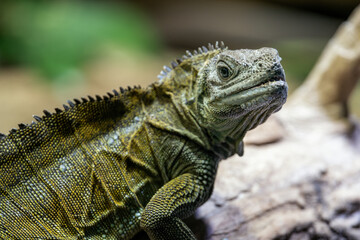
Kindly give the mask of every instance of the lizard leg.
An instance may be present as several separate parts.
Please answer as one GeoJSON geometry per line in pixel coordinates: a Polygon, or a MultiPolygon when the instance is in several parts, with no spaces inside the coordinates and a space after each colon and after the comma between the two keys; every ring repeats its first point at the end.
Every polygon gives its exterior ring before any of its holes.
{"type": "Polygon", "coordinates": [[[189,216],[194,213],[195,209],[207,200],[211,192],[212,184],[213,183],[205,185],[201,177],[190,173],[185,173],[170,181],[161,188],[158,191],[152,198],[143,211],[141,218],[141,226],[147,233],[152,240],[166,240],[170,239],[193,240],[197,239],[181,219],[189,216]]]}

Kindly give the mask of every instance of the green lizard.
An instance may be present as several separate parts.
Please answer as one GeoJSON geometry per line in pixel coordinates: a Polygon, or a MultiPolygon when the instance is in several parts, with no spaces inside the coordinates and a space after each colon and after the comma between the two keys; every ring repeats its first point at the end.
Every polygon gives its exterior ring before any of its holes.
{"type": "Polygon", "coordinates": [[[194,235],[181,219],[188,217],[210,197],[219,161],[236,153],[242,156],[243,150],[242,139],[247,131],[262,123],[274,112],[278,111],[286,101],[287,86],[277,50],[269,48],[254,50],[229,50],[222,44],[216,43],[187,54],[162,71],[157,82],[144,89],[137,87],[113,92],[103,97],[77,99],[52,114],[46,111],[43,117],[34,116],[36,121],[29,125],[21,124],[7,135],[0,135],[0,238],[8,239],[130,239],[143,228],[152,240],[178,239],[195,239],[194,235]]]}

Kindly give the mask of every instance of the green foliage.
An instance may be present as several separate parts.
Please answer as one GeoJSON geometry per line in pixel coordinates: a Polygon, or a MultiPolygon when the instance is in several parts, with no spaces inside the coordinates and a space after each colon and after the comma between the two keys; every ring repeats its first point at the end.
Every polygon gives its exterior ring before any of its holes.
{"type": "Polygon", "coordinates": [[[106,5],[92,2],[68,1],[61,2],[55,1],[10,1],[0,4],[1,23],[0,28],[0,61],[4,63],[26,64],[38,70],[51,80],[55,80],[68,71],[78,67],[88,59],[92,57],[103,47],[108,45],[134,51],[149,53],[158,50],[160,45],[154,29],[148,23],[148,19],[135,8],[128,5],[106,5]]]}

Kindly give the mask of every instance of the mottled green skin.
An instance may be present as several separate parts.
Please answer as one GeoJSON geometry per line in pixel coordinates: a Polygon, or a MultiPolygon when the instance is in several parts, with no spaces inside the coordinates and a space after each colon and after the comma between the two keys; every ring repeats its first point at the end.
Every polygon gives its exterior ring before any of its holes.
{"type": "Polygon", "coordinates": [[[280,109],[286,98],[287,87],[283,77],[283,73],[276,50],[271,49],[230,51],[223,47],[216,47],[209,51],[189,56],[167,73],[162,73],[159,81],[144,89],[135,88],[113,96],[95,100],[79,102],[64,111],[46,115],[38,122],[21,128],[0,139],[0,238],[8,239],[129,239],[143,228],[153,240],[170,239],[196,239],[181,219],[189,216],[210,197],[219,161],[235,153],[242,154],[242,139],[246,131],[265,121],[271,113],[280,109]],[[224,63],[230,71],[232,78],[222,78],[220,71],[224,63]],[[271,79],[276,80],[276,84],[265,83],[271,79]],[[265,82],[254,91],[252,87],[265,82]]]}

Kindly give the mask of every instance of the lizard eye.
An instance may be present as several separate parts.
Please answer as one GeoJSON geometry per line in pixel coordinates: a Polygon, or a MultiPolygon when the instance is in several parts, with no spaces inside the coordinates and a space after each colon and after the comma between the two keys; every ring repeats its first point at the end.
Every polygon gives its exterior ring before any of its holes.
{"type": "Polygon", "coordinates": [[[229,74],[229,69],[226,67],[220,67],[219,70],[219,72],[222,78],[226,78],[225,79],[229,77],[230,73],[229,74]]]}
{"type": "Polygon", "coordinates": [[[217,71],[218,75],[221,80],[228,80],[233,76],[233,72],[229,65],[225,62],[223,61],[219,61],[217,67],[217,71]]]}

